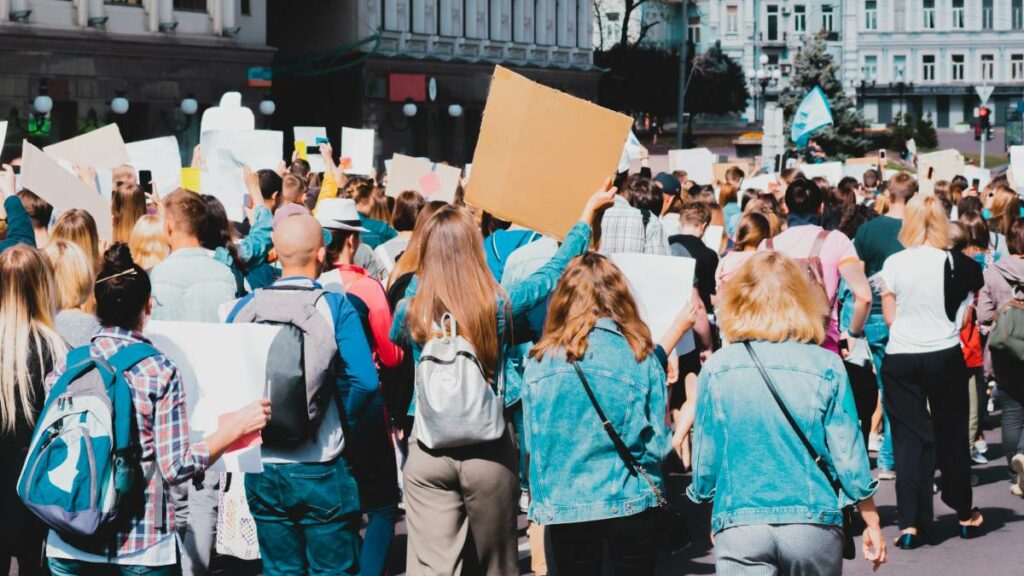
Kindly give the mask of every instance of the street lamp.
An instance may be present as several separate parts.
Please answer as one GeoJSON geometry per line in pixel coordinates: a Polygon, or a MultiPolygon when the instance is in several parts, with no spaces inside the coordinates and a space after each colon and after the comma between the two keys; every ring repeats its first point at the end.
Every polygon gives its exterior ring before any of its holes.
{"type": "Polygon", "coordinates": [[[111,100],[110,105],[111,112],[117,115],[123,115],[128,112],[130,105],[129,101],[125,96],[123,91],[117,91],[115,97],[111,100]]]}
{"type": "Polygon", "coordinates": [[[47,78],[40,78],[38,88],[38,93],[32,101],[28,115],[28,123],[27,127],[21,123],[17,107],[12,107],[9,114],[9,121],[23,132],[30,134],[47,134],[50,130],[49,114],[53,108],[53,101],[48,92],[48,82],[47,78]]]}
{"type": "Polygon", "coordinates": [[[418,108],[415,102],[411,98],[407,98],[405,102],[402,107],[402,114],[407,118],[411,118],[415,117],[418,112],[418,108]]]}
{"type": "Polygon", "coordinates": [[[904,78],[904,68],[901,66],[897,66],[895,72],[896,82],[890,82],[889,87],[897,91],[899,99],[899,112],[903,121],[907,121],[906,117],[907,115],[904,106],[904,94],[907,89],[913,90],[913,82],[906,82],[904,78]]]}
{"type": "Polygon", "coordinates": [[[767,90],[769,85],[777,85],[781,79],[781,71],[777,68],[768,69],[769,57],[765,54],[761,54],[758,60],[760,67],[757,69],[747,69],[746,75],[754,93],[755,121],[763,121],[763,112],[765,103],[767,99],[767,90]]]}

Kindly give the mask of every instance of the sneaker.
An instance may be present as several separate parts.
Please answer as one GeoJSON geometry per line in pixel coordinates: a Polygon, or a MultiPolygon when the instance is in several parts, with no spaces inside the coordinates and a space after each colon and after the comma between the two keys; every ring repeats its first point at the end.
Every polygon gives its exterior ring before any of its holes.
{"type": "Polygon", "coordinates": [[[984,439],[978,439],[975,443],[975,448],[977,452],[983,455],[987,453],[989,447],[984,439]]]}
{"type": "Polygon", "coordinates": [[[1024,491],[1019,487],[1017,483],[1015,483],[1010,486],[1010,491],[1012,495],[1019,497],[1024,497],[1024,491]]]}
{"type": "Polygon", "coordinates": [[[971,460],[976,464],[983,465],[988,463],[989,461],[977,447],[972,451],[971,460]]]}
{"type": "Polygon", "coordinates": [[[878,480],[887,480],[885,481],[895,480],[897,474],[892,470],[885,468],[878,468],[878,472],[877,476],[878,480]]]}
{"type": "Polygon", "coordinates": [[[1020,454],[1016,454],[1011,460],[1011,468],[1016,475],[1016,481],[1015,485],[1017,488],[1019,493],[1024,493],[1024,455],[1020,454]]]}
{"type": "Polygon", "coordinates": [[[519,508],[522,513],[527,513],[529,508],[530,500],[530,494],[528,490],[523,490],[520,497],[519,502],[519,508]]]}
{"type": "Polygon", "coordinates": [[[883,441],[882,435],[871,432],[869,435],[868,442],[868,452],[879,452],[881,449],[883,441]]]}

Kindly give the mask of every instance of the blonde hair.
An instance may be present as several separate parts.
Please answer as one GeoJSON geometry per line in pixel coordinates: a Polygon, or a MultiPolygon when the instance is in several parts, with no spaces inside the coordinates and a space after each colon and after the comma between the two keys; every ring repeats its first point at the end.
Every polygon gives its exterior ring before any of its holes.
{"type": "Polygon", "coordinates": [[[944,251],[949,245],[949,235],[948,216],[940,198],[933,196],[916,197],[907,203],[903,219],[903,223],[898,238],[905,248],[910,248],[927,245],[944,251]]]}
{"type": "Polygon", "coordinates": [[[991,215],[989,221],[991,229],[1001,234],[1006,235],[1014,221],[1020,217],[1020,198],[1017,192],[1005,185],[997,185],[992,193],[992,197],[990,208],[991,215]]]}
{"type": "Polygon", "coordinates": [[[9,434],[15,431],[19,415],[31,426],[36,418],[34,403],[36,388],[42,389],[41,383],[31,381],[30,362],[37,362],[39,379],[45,377],[46,367],[44,352],[48,352],[53,362],[60,361],[66,352],[66,344],[53,328],[53,318],[56,307],[52,272],[41,254],[33,248],[23,245],[18,245],[5,250],[0,256],[0,432],[9,434]]]}
{"type": "Polygon", "coordinates": [[[92,264],[83,250],[78,245],[62,239],[48,243],[41,251],[50,264],[54,275],[58,309],[63,310],[83,307],[93,293],[95,274],[92,264]]]}
{"type": "Polygon", "coordinates": [[[820,344],[825,340],[829,303],[823,291],[812,283],[807,273],[793,260],[778,251],[762,251],[754,254],[733,273],[720,296],[716,310],[723,336],[729,341],[764,340],[776,342],[789,341],[820,344]]]}
{"type": "Polygon", "coordinates": [[[63,239],[78,245],[86,254],[93,266],[94,270],[98,270],[100,262],[99,237],[95,220],[89,212],[81,209],[70,209],[59,216],[51,231],[51,241],[63,239]]]}
{"type": "Polygon", "coordinates": [[[529,354],[531,358],[541,359],[547,355],[564,357],[567,361],[572,362],[583,359],[588,347],[589,336],[600,318],[607,317],[615,322],[632,351],[637,362],[641,362],[652,353],[654,347],[649,329],[641,318],[629,285],[624,275],[609,259],[595,252],[589,252],[576,258],[568,265],[553,294],[545,323],[543,336],[529,354]]]}
{"type": "Polygon", "coordinates": [[[111,208],[113,227],[113,241],[126,243],[137,220],[147,213],[146,198],[144,190],[138,184],[125,184],[114,189],[111,198],[111,208]]]}
{"type": "Polygon", "coordinates": [[[128,245],[134,261],[143,269],[149,271],[164,260],[170,254],[170,247],[165,233],[163,220],[157,215],[145,215],[137,221],[131,233],[128,245]]]}

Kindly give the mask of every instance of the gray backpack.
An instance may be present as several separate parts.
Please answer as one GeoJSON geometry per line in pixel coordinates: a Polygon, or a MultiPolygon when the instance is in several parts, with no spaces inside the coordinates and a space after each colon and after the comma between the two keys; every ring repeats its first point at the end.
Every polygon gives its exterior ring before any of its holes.
{"type": "Polygon", "coordinates": [[[416,369],[415,398],[416,402],[413,437],[430,449],[451,448],[472,445],[499,439],[505,431],[502,370],[498,368],[497,385],[493,386],[489,383],[469,341],[458,335],[455,319],[448,313],[441,320],[441,335],[430,340],[424,345],[416,369]]]}
{"type": "Polygon", "coordinates": [[[262,434],[264,441],[272,445],[291,445],[314,438],[329,401],[336,397],[336,381],[340,356],[332,324],[315,306],[326,292],[318,288],[293,286],[275,286],[255,291],[251,301],[236,313],[234,322],[248,322],[280,326],[280,331],[271,344],[266,370],[268,393],[272,408],[271,418],[262,434]]]}

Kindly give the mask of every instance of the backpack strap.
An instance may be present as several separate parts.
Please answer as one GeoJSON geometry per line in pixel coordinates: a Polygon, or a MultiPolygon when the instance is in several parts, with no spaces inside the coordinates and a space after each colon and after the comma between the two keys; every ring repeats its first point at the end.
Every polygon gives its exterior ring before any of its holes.
{"type": "Polygon", "coordinates": [[[40,414],[45,414],[56,400],[67,391],[68,384],[78,378],[96,365],[90,351],[90,345],[86,345],[71,350],[66,357],[65,370],[55,383],[49,392],[40,414]]]}
{"type": "MultiPolygon", "coordinates": [[[[115,414],[115,449],[120,450],[128,446],[131,435],[131,427],[134,423],[131,418],[119,418],[119,412],[131,408],[132,404],[131,392],[129,386],[114,386],[110,393],[112,398],[115,414]]],[[[115,374],[114,383],[117,377],[133,367],[144,359],[160,354],[158,350],[151,345],[143,343],[135,343],[121,349],[112,356],[108,361],[115,374]]]]}
{"type": "Polygon", "coordinates": [[[829,231],[823,228],[817,235],[812,246],[809,258],[819,258],[824,247],[824,245],[830,233],[829,231]]]}

